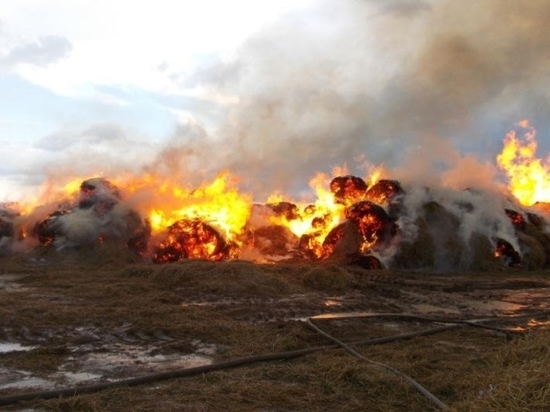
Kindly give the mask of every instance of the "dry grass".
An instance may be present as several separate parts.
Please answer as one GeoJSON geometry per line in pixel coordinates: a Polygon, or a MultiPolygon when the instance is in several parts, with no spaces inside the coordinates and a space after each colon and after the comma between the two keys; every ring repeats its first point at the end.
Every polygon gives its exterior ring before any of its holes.
{"type": "MultiPolygon", "coordinates": [[[[132,330],[147,334],[160,331],[179,340],[164,349],[188,354],[190,338],[214,343],[224,348],[217,356],[218,360],[325,345],[330,343],[299,321],[252,322],[242,313],[264,310],[270,306],[283,306],[287,296],[304,295],[304,305],[320,293],[336,294],[351,290],[374,295],[381,292],[397,300],[406,280],[423,281],[419,274],[372,272],[330,264],[320,265],[303,264],[257,265],[247,262],[226,262],[186,261],[171,265],[138,264],[128,257],[119,258],[106,250],[101,258],[69,256],[59,260],[47,254],[2,259],[0,274],[22,274],[20,291],[8,292],[0,289],[0,317],[2,328],[19,334],[24,344],[26,334],[45,337],[37,349],[27,352],[0,355],[0,368],[31,371],[38,376],[45,376],[58,368],[71,356],[70,347],[86,343],[74,331],[82,327],[92,327],[107,334],[125,324],[132,330]],[[217,306],[181,305],[187,299],[212,299],[216,297],[234,297],[241,305],[217,306]],[[377,284],[377,278],[395,282],[377,284]]],[[[244,367],[135,387],[113,389],[98,393],[57,400],[28,402],[25,407],[54,411],[359,411],[429,411],[435,409],[427,400],[396,376],[355,359],[338,348],[287,361],[254,364],[244,367]]],[[[550,403],[550,331],[538,330],[509,341],[500,334],[466,327],[457,330],[384,345],[359,347],[359,351],[368,358],[389,364],[411,375],[456,411],[544,411],[550,403]]],[[[334,335],[350,340],[395,334],[380,321],[323,321],[319,325],[334,335]]],[[[468,275],[469,283],[505,281],[507,273],[468,275]]],[[[396,322],[412,330],[424,329],[427,325],[396,322]]],[[[0,391],[1,396],[23,392],[11,389],[0,391]]]]}

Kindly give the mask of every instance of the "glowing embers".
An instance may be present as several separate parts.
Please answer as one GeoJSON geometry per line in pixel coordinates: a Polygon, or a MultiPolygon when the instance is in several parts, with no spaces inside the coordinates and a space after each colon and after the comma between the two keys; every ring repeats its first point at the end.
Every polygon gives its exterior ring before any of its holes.
{"type": "Polygon", "coordinates": [[[378,204],[383,204],[388,203],[395,200],[396,196],[404,193],[403,189],[398,181],[394,180],[381,179],[377,182],[368,188],[365,194],[365,198],[369,200],[378,204]]]}
{"type": "Polygon", "coordinates": [[[267,205],[276,215],[283,216],[288,220],[300,219],[300,215],[298,207],[294,204],[289,202],[282,201],[277,203],[268,203],[267,205]]]}
{"type": "Polygon", "coordinates": [[[356,224],[363,239],[363,244],[360,250],[364,251],[370,248],[380,241],[384,241],[394,236],[397,231],[397,226],[383,208],[370,201],[362,201],[353,205],[346,210],[346,218],[356,224]]]}
{"type": "Polygon", "coordinates": [[[350,205],[364,198],[366,192],[368,187],[365,181],[359,177],[350,175],[345,176],[339,176],[334,178],[330,183],[330,189],[334,196],[336,202],[346,205],[350,205]]]}
{"type": "Polygon", "coordinates": [[[324,259],[334,255],[343,255],[364,254],[378,244],[382,245],[396,234],[397,226],[394,221],[383,208],[372,201],[366,199],[369,193],[372,198],[389,204],[397,195],[403,192],[399,182],[390,180],[382,180],[375,184],[369,189],[364,180],[358,177],[349,175],[336,177],[330,182],[330,187],[335,203],[340,205],[341,209],[337,209],[332,213],[314,215],[318,212],[312,207],[311,212],[313,216],[309,229],[300,237],[299,249],[306,257],[324,259]]]}
{"type": "Polygon", "coordinates": [[[520,265],[521,261],[521,257],[519,253],[515,250],[511,243],[501,238],[497,238],[496,241],[495,257],[500,258],[506,266],[512,267],[520,265]]]}
{"type": "Polygon", "coordinates": [[[220,233],[212,226],[198,219],[182,219],[171,225],[168,229],[168,233],[165,239],[158,245],[152,258],[154,263],[161,263],[174,262],[183,259],[201,258],[216,261],[238,257],[239,248],[236,244],[226,241],[220,233]]]}
{"type": "Polygon", "coordinates": [[[379,259],[372,255],[356,254],[351,257],[349,264],[361,267],[361,268],[370,270],[383,269],[383,266],[379,259]]]}
{"type": "Polygon", "coordinates": [[[37,237],[40,243],[45,246],[53,243],[57,236],[62,236],[64,232],[61,222],[58,219],[62,216],[67,214],[71,212],[71,210],[60,209],[55,211],[47,216],[47,217],[35,225],[33,232],[37,237]]]}
{"type": "Polygon", "coordinates": [[[513,225],[516,230],[525,230],[526,226],[526,222],[522,214],[513,210],[509,209],[505,209],[505,213],[509,218],[513,225]]]}

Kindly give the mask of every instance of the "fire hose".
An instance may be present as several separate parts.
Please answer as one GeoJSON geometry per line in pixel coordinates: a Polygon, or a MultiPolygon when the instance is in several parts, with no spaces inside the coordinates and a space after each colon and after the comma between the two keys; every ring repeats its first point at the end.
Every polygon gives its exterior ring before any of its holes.
{"type": "Polygon", "coordinates": [[[319,346],[297,350],[244,357],[202,366],[180,369],[110,382],[97,384],[77,386],[63,389],[33,392],[0,397],[0,407],[26,401],[55,399],[99,392],[105,390],[125,386],[129,387],[178,378],[194,376],[214,371],[233,368],[255,363],[293,359],[317,352],[335,349],[340,347],[367,362],[384,368],[400,376],[440,408],[445,411],[448,407],[413,379],[393,367],[367,359],[350,347],[352,346],[381,344],[409,339],[419,336],[431,335],[467,326],[492,330],[508,334],[519,333],[513,330],[486,325],[484,323],[538,318],[549,316],[550,310],[530,314],[504,317],[497,317],[465,320],[422,316],[411,314],[361,312],[357,313],[339,313],[318,315],[305,319],[308,325],[335,343],[331,345],[319,346]],[[346,344],[329,335],[313,324],[313,320],[332,319],[343,319],[345,318],[389,318],[445,324],[439,326],[414,332],[405,333],[384,337],[353,342],[346,344]]]}

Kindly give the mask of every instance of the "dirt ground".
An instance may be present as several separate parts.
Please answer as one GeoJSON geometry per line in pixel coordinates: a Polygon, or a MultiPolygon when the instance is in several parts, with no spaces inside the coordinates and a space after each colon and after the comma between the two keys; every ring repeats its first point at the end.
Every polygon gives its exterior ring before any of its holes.
{"type": "MultiPolygon", "coordinates": [[[[312,316],[316,325],[345,343],[363,341],[440,327],[448,321],[500,317],[487,323],[499,331],[463,324],[429,335],[383,343],[354,345],[354,349],[367,359],[389,365],[411,376],[453,411],[546,411],[550,401],[550,334],[549,329],[550,273],[507,269],[478,273],[451,273],[368,271],[357,267],[295,262],[261,265],[243,261],[215,262],[190,260],[164,265],[138,262],[123,253],[94,253],[63,254],[31,253],[15,257],[0,258],[0,405],[10,396],[113,382],[264,354],[276,354],[333,344],[314,330],[305,321],[312,316]],[[439,318],[438,322],[420,318],[439,318]]],[[[436,405],[398,376],[333,346],[292,358],[260,362],[184,377],[162,379],[133,386],[117,386],[88,394],[22,401],[0,406],[7,411],[359,411],[421,411],[438,410],[436,405]]]]}

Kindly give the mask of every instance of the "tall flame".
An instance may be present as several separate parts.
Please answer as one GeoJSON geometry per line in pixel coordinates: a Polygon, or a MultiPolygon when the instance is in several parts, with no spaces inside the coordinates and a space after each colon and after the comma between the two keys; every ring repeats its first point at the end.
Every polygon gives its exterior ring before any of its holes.
{"type": "Polygon", "coordinates": [[[164,181],[159,185],[159,180],[148,176],[129,185],[130,191],[135,191],[139,197],[146,193],[148,198],[139,202],[137,206],[149,219],[153,232],[162,231],[174,223],[182,219],[198,219],[218,227],[229,239],[233,239],[236,235],[241,234],[249,218],[252,201],[250,195],[239,193],[237,189],[231,187],[230,177],[228,173],[221,173],[212,182],[194,190],[189,190],[171,182],[164,181]]]}
{"type": "Polygon", "coordinates": [[[537,146],[536,135],[536,129],[530,125],[529,120],[523,120],[516,124],[517,130],[512,130],[507,133],[504,139],[504,146],[502,151],[497,157],[497,161],[499,166],[507,175],[509,179],[510,189],[513,195],[523,204],[529,206],[537,202],[550,202],[550,165],[548,160],[544,161],[536,157],[537,146]]]}
{"type": "MultiPolygon", "coordinates": [[[[326,236],[342,219],[344,212],[344,207],[340,204],[336,203],[333,194],[327,189],[330,179],[326,174],[318,173],[310,182],[310,187],[314,190],[316,198],[314,204],[301,202],[296,204],[297,207],[298,219],[289,219],[284,216],[272,216],[271,223],[286,226],[292,232],[299,237],[312,231],[316,231],[321,229],[314,224],[314,219],[323,218],[323,227],[317,237],[321,242],[326,236]]],[[[280,195],[269,197],[270,202],[283,200],[280,195]]]]}

